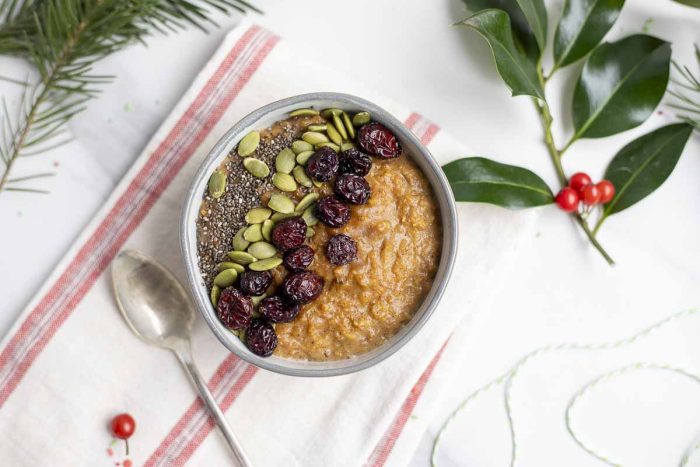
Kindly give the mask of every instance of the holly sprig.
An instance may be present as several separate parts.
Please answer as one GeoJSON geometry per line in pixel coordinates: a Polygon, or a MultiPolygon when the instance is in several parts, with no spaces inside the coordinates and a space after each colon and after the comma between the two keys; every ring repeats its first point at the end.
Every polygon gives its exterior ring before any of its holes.
{"type": "Polygon", "coordinates": [[[630,142],[614,155],[605,172],[603,179],[612,183],[615,195],[602,201],[592,184],[584,197],[583,188],[573,191],[562,165],[562,158],[579,139],[602,138],[635,128],[646,121],[664,97],[669,80],[671,61],[671,43],[646,34],[631,35],[614,42],[601,42],[615,23],[624,5],[624,0],[567,0],[554,33],[551,68],[547,71],[543,66],[549,35],[548,12],[542,0],[463,0],[473,15],[456,24],[474,30],[485,39],[491,48],[498,72],[514,96],[530,96],[541,123],[544,143],[562,191],[556,198],[544,180],[530,170],[480,157],[462,158],[447,164],[444,169],[458,201],[489,203],[512,209],[519,209],[547,205],[555,202],[572,215],[590,242],[611,266],[614,262],[597,238],[598,231],[609,217],[637,203],[660,187],[672,172],[694,128],[689,122],[675,123],[655,130],[630,142]],[[584,64],[577,76],[570,108],[573,127],[566,141],[557,142],[552,131],[554,117],[547,98],[549,81],[556,72],[583,60],[584,64]],[[576,196],[573,205],[561,195],[576,196]]]}

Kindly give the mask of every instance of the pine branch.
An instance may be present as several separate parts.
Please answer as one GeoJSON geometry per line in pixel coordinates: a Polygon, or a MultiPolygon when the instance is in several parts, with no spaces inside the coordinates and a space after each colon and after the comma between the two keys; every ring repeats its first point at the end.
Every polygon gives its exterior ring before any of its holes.
{"type": "MultiPolygon", "coordinates": [[[[23,187],[7,186],[12,183],[43,177],[44,175],[10,178],[12,170],[21,157],[39,154],[67,142],[60,138],[71,118],[84,110],[87,103],[98,95],[104,85],[110,82],[112,77],[93,74],[92,69],[98,61],[135,42],[144,42],[146,37],[153,32],[175,32],[192,25],[203,30],[216,25],[211,18],[212,10],[228,13],[232,11],[260,11],[243,0],[0,0],[0,54],[25,58],[38,72],[38,81],[26,84],[20,100],[18,117],[13,120],[3,99],[3,114],[0,119],[0,161],[5,170],[0,173],[0,191],[43,191],[23,187]]],[[[4,78],[14,82],[19,81],[11,77],[4,78]]]]}

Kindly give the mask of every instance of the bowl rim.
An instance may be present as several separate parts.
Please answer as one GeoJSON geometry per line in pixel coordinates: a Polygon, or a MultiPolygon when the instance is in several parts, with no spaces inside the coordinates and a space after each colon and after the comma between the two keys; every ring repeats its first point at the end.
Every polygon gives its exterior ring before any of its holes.
{"type": "Polygon", "coordinates": [[[201,163],[190,183],[181,213],[180,224],[180,243],[190,291],[193,296],[195,304],[216,337],[227,349],[243,360],[260,368],[291,376],[320,377],[335,376],[352,373],[374,366],[394,354],[418,334],[433,313],[442,297],[451,277],[457,253],[458,226],[456,206],[450,184],[440,166],[426,147],[404,124],[386,110],[371,102],[349,94],[329,92],[314,92],[281,99],[258,108],[248,114],[231,127],[215,144],[201,163]],[[441,216],[442,228],[442,250],[436,275],[431,288],[411,320],[404,326],[405,332],[399,332],[384,344],[368,353],[383,349],[367,359],[353,363],[354,358],[334,362],[348,362],[348,365],[332,368],[297,368],[283,365],[285,360],[298,364],[303,361],[279,358],[275,361],[255,355],[247,349],[229,345],[230,333],[219,321],[210,303],[209,294],[202,291],[202,283],[197,259],[196,238],[196,229],[190,227],[191,218],[193,203],[199,205],[204,187],[216,162],[224,157],[223,153],[232,142],[242,137],[244,132],[268,116],[285,108],[315,105],[315,101],[333,101],[340,107],[355,107],[369,111],[374,120],[386,126],[403,142],[408,141],[418,150],[410,155],[415,159],[421,158],[432,171],[432,176],[426,175],[434,192],[441,216]]]}

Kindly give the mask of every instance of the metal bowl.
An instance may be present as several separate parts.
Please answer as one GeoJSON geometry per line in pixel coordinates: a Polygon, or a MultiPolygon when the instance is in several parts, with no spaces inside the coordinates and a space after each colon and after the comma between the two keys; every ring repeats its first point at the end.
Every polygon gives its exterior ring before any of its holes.
{"type": "Polygon", "coordinates": [[[425,146],[402,123],[389,113],[371,102],[350,95],[334,93],[311,93],[288,98],[264,106],[249,114],[230,129],[219,141],[204,160],[191,184],[185,200],[180,226],[181,244],[189,285],[197,307],[213,332],[225,347],[242,359],[261,368],[291,376],[335,376],[354,372],[373,366],[396,352],[417,334],[430,317],[442,296],[452,271],[457,249],[457,223],[455,202],[448,182],[440,167],[425,146]],[[442,250],[439,266],[431,289],[411,320],[394,336],[381,346],[361,355],[344,360],[321,362],[295,360],[276,357],[262,358],[249,351],[241,341],[221,324],[210,301],[208,292],[201,278],[197,257],[196,218],[211,173],[236,146],[241,138],[251,130],[266,128],[275,122],[286,118],[289,111],[304,107],[312,107],[317,109],[338,108],[354,113],[362,110],[369,111],[374,121],[380,122],[392,131],[400,141],[407,156],[412,157],[425,174],[434,191],[439,207],[443,231],[442,250]]]}

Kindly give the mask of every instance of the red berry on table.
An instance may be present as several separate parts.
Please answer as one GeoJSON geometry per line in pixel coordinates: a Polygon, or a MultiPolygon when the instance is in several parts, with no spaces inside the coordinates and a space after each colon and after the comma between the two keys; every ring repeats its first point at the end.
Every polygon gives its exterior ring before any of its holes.
{"type": "Polygon", "coordinates": [[[569,180],[569,186],[573,189],[581,196],[583,188],[592,183],[592,181],[589,175],[583,172],[579,172],[572,175],[569,180]]]}
{"type": "Polygon", "coordinates": [[[591,206],[596,204],[600,202],[601,196],[601,192],[597,185],[590,184],[583,188],[581,195],[581,199],[584,204],[591,206]]]}
{"type": "Polygon", "coordinates": [[[555,201],[560,208],[566,212],[571,212],[575,211],[578,205],[579,201],[579,195],[577,191],[570,187],[565,187],[559,192],[555,198],[555,201]]]}
{"type": "Polygon", "coordinates": [[[596,184],[596,185],[600,192],[600,203],[606,203],[610,202],[613,198],[615,194],[615,188],[611,181],[603,180],[596,184]]]}
{"type": "Polygon", "coordinates": [[[111,423],[111,429],[112,433],[116,438],[123,439],[126,444],[126,454],[129,454],[128,438],[132,436],[135,431],[135,421],[133,417],[125,412],[114,417],[111,423]]]}

